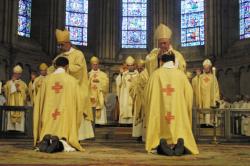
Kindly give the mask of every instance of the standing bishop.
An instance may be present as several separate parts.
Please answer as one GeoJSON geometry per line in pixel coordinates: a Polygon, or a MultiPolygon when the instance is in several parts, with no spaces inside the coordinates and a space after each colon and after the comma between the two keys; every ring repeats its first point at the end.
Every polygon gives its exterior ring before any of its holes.
{"type": "Polygon", "coordinates": [[[119,123],[122,124],[132,124],[133,122],[133,100],[129,94],[129,90],[132,82],[134,78],[138,75],[138,72],[135,67],[135,59],[130,56],[128,56],[126,60],[126,65],[128,70],[125,71],[116,78],[117,90],[118,97],[119,103],[119,111],[120,109],[119,118],[119,123]]]}
{"type": "Polygon", "coordinates": [[[89,72],[90,90],[90,97],[92,105],[93,110],[94,108],[95,114],[95,124],[106,124],[107,122],[107,117],[105,103],[104,104],[106,94],[108,93],[109,87],[109,79],[106,73],[102,72],[99,68],[99,60],[97,57],[93,56],[90,61],[91,63],[92,70],[89,72]]]}
{"type": "MultiPolygon", "coordinates": [[[[11,106],[23,106],[26,104],[26,100],[27,96],[28,88],[25,82],[24,82],[20,79],[22,74],[23,69],[22,68],[22,67],[18,65],[13,68],[13,72],[12,79],[7,82],[4,86],[4,90],[7,101],[6,105],[11,106]]],[[[23,112],[12,111],[7,113],[8,117],[7,122],[7,130],[24,131],[25,118],[23,112]]]]}
{"type": "Polygon", "coordinates": [[[179,69],[185,72],[186,70],[186,63],[184,58],[182,54],[173,48],[171,44],[171,39],[172,33],[171,29],[167,26],[163,24],[160,24],[157,28],[155,32],[155,39],[157,42],[157,44],[158,48],[155,48],[147,55],[146,60],[146,68],[150,76],[153,72],[153,71],[160,67],[159,62],[159,57],[164,54],[171,52],[173,52],[176,57],[176,61],[175,66],[179,69]]]}
{"type": "Polygon", "coordinates": [[[148,81],[148,74],[146,69],[145,68],[145,61],[141,59],[137,61],[137,67],[138,73],[137,77],[134,78],[130,87],[130,89],[129,93],[133,100],[133,106],[134,114],[133,127],[132,136],[135,137],[142,137],[142,140],[144,140],[145,136],[145,96],[144,94],[146,85],[148,81]]]}
{"type": "Polygon", "coordinates": [[[89,93],[89,83],[88,76],[87,67],[84,54],[79,50],[73,47],[70,41],[70,35],[69,31],[65,30],[61,30],[57,29],[56,34],[57,42],[61,52],[56,58],[55,57],[54,63],[57,58],[62,56],[67,58],[69,61],[69,66],[66,72],[72,76],[77,79],[79,87],[81,99],[82,107],[82,116],[78,118],[82,118],[81,124],[79,130],[79,140],[81,140],[94,137],[94,134],[92,125],[93,117],[89,93]]]}

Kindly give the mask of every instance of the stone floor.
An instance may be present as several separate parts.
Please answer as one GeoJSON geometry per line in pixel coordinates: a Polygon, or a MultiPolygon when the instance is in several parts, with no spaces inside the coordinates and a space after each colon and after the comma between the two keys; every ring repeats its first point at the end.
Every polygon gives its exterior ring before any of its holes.
{"type": "Polygon", "coordinates": [[[157,165],[205,165],[210,166],[221,165],[225,166],[234,165],[250,165],[250,144],[243,144],[239,145],[233,144],[221,144],[217,145],[203,144],[199,144],[200,155],[188,155],[180,157],[169,157],[152,154],[147,154],[144,149],[144,145],[135,141],[131,140],[92,140],[81,143],[87,151],[83,152],[59,153],[49,154],[32,151],[32,140],[28,139],[0,139],[0,165],[11,165],[15,164],[22,165],[94,165],[117,165],[121,166],[126,165],[144,165],[148,166],[157,165]]]}

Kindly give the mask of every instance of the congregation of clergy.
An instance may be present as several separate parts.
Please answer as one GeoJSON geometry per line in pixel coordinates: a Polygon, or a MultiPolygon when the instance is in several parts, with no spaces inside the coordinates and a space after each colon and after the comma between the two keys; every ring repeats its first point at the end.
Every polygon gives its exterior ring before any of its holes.
{"type": "MultiPolygon", "coordinates": [[[[120,72],[116,79],[117,105],[117,118],[120,124],[132,124],[132,136],[140,138],[145,142],[145,148],[147,152],[170,156],[178,156],[186,154],[200,154],[192,132],[192,112],[193,108],[209,108],[219,102],[221,108],[230,108],[230,102],[221,99],[219,88],[212,62],[208,58],[203,61],[203,69],[197,69],[195,77],[190,76],[190,72],[186,70],[187,66],[186,62],[182,54],[173,48],[171,44],[172,30],[167,26],[160,23],[155,32],[155,38],[157,41],[158,47],[154,49],[143,59],[136,60],[131,56],[127,57],[124,64],[120,68],[120,72]]],[[[28,86],[21,79],[23,68],[19,65],[14,66],[13,71],[12,78],[3,85],[1,84],[1,105],[16,106],[23,106],[28,104],[34,107],[33,118],[33,127],[34,145],[39,151],[51,153],[61,151],[85,151],[79,141],[84,139],[93,138],[94,134],[92,122],[102,125],[107,123],[107,116],[105,102],[105,98],[109,91],[109,78],[106,73],[100,70],[99,66],[100,62],[98,57],[93,56],[90,60],[92,70],[88,73],[84,54],[71,44],[69,31],[56,29],[56,36],[57,42],[61,53],[52,61],[52,65],[49,68],[44,62],[39,65],[40,74],[37,78],[35,71],[31,73],[31,80],[28,86]]],[[[23,112],[12,111],[7,113],[6,128],[7,131],[24,131],[24,127],[25,121],[23,112]]],[[[202,122],[205,126],[212,126],[213,122],[209,112],[199,117],[202,122]]],[[[243,105],[249,109],[250,104],[247,100],[243,105]]],[[[250,134],[247,128],[244,134],[250,134]]],[[[238,107],[235,102],[234,106],[238,107]]]]}

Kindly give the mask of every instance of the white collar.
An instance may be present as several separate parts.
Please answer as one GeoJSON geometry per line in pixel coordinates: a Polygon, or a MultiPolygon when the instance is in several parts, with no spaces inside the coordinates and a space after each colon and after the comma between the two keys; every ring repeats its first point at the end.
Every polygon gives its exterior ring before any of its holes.
{"type": "Polygon", "coordinates": [[[162,66],[162,67],[170,69],[175,68],[176,68],[176,67],[173,61],[171,61],[164,63],[162,66]]]}
{"type": "Polygon", "coordinates": [[[100,69],[96,70],[91,69],[91,72],[96,73],[100,71],[100,69]]]}
{"type": "Polygon", "coordinates": [[[61,67],[60,67],[56,69],[53,74],[56,74],[65,73],[65,69],[61,67]]]}
{"type": "Polygon", "coordinates": [[[132,72],[131,72],[128,70],[123,73],[124,74],[128,74],[131,75],[139,73],[137,72],[139,71],[135,70],[132,72]]]}
{"type": "Polygon", "coordinates": [[[72,46],[69,51],[63,53],[65,54],[69,54],[73,52],[74,50],[74,48],[72,46]]]}

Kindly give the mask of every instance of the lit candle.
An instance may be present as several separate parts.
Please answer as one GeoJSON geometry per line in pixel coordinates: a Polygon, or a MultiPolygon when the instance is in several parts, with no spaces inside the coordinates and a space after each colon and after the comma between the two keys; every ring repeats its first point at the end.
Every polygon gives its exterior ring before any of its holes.
{"type": "Polygon", "coordinates": [[[216,71],[216,68],[214,67],[212,67],[213,77],[213,102],[214,106],[216,106],[215,97],[215,90],[216,92],[215,87],[216,71]]]}

